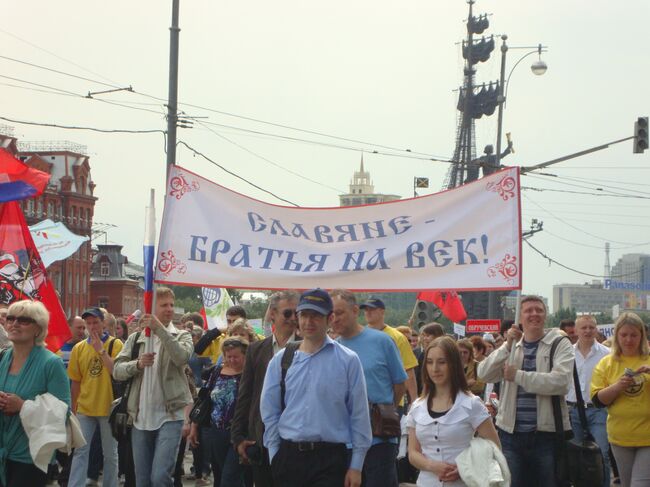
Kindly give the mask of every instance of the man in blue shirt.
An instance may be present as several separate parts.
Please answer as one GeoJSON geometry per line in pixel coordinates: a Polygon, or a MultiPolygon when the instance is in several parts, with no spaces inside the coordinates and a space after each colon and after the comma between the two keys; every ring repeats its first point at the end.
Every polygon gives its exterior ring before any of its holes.
{"type": "MultiPolygon", "coordinates": [[[[397,406],[404,395],[407,377],[396,345],[387,334],[369,327],[364,327],[357,322],[359,310],[354,294],[346,290],[334,290],[331,294],[333,301],[333,317],[331,321],[332,328],[339,335],[338,342],[357,353],[361,361],[366,382],[368,399],[371,404],[392,404],[397,406]]],[[[398,487],[396,463],[398,437],[387,438],[373,437],[371,448],[367,452],[362,471],[362,487],[398,487]]]]}
{"type": "Polygon", "coordinates": [[[297,308],[299,327],[303,340],[296,351],[291,365],[286,372],[285,382],[284,409],[281,397],[282,358],[285,351],[278,352],[270,362],[266,373],[261,399],[261,415],[265,426],[264,445],[268,447],[274,484],[284,487],[328,487],[333,486],[360,487],[364,458],[372,440],[365,380],[360,360],[357,354],[327,337],[328,320],[332,313],[332,300],[326,291],[315,289],[303,293],[297,308]],[[352,453],[349,459],[346,445],[351,445],[352,453]]]}

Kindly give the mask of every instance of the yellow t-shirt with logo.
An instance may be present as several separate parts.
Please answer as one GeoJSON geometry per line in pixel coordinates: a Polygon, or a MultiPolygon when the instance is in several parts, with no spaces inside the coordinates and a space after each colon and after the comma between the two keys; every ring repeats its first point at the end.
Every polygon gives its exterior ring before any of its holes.
{"type": "MultiPolygon", "coordinates": [[[[610,443],[625,447],[633,447],[650,446],[650,374],[635,375],[635,384],[620,395],[608,406],[607,432],[610,443]]],[[[650,357],[639,356],[635,357],[615,356],[611,354],[601,359],[594,369],[592,377],[590,394],[592,398],[599,391],[617,382],[624,373],[625,368],[636,370],[643,365],[650,365],[650,357]]]]}
{"type": "Polygon", "coordinates": [[[201,357],[209,357],[212,363],[216,364],[218,359],[221,354],[221,348],[222,342],[226,339],[225,333],[221,332],[223,333],[213,340],[204,351],[204,352],[199,355],[201,357]]]}
{"type": "MultiPolygon", "coordinates": [[[[104,365],[100,356],[86,338],[74,346],[71,353],[68,368],[68,374],[71,380],[80,382],[80,391],[77,401],[77,412],[87,416],[97,417],[109,415],[111,403],[114,401],[110,374],[104,365]]],[[[111,355],[113,359],[119,354],[123,347],[122,342],[118,339],[110,337],[103,344],[103,348],[108,352],[111,341],[114,341],[111,355]]]]}

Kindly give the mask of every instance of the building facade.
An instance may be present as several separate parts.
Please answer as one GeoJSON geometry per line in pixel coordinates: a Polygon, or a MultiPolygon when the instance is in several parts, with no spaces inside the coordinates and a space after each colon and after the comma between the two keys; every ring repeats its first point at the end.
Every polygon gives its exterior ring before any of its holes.
{"type": "Polygon", "coordinates": [[[340,203],[340,207],[357,206],[398,200],[402,198],[397,195],[383,194],[375,193],[373,183],[370,177],[370,173],[364,170],[363,156],[362,155],[359,171],[355,171],[349,186],[349,193],[345,194],[339,195],[340,203]]]}
{"type": "Polygon", "coordinates": [[[143,310],[144,276],[144,267],[130,263],[127,257],[122,254],[122,246],[115,244],[98,244],[96,252],[92,260],[90,287],[90,305],[105,308],[117,317],[128,316],[138,309],[143,310]]]}
{"type": "Polygon", "coordinates": [[[650,254],[633,253],[629,254],[624,254],[611,269],[611,279],[619,282],[636,283],[650,283],[650,254]]]}
{"type": "MultiPolygon", "coordinates": [[[[32,225],[46,219],[61,222],[73,233],[90,237],[95,204],[98,198],[94,196],[95,185],[91,177],[89,158],[85,147],[68,141],[34,142],[19,143],[11,131],[6,129],[0,131],[0,146],[31,167],[51,175],[47,188],[40,197],[19,201],[28,225],[32,225]]],[[[48,275],[59,295],[63,309],[67,316],[77,315],[88,306],[90,298],[90,281],[91,243],[89,239],[69,258],[54,263],[47,269],[48,275]]]]}
{"type": "Polygon", "coordinates": [[[613,306],[618,305],[621,310],[644,311],[650,310],[650,291],[607,288],[602,281],[593,281],[592,283],[578,284],[561,284],[553,286],[553,313],[561,309],[571,309],[578,313],[611,313],[613,306]]]}

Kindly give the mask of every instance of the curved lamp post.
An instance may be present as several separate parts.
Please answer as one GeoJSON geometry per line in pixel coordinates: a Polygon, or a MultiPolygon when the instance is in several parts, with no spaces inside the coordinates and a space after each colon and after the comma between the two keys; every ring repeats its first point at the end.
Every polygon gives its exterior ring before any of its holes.
{"type": "Polygon", "coordinates": [[[547,65],[541,58],[541,53],[547,51],[547,48],[541,44],[537,46],[508,46],[506,43],[507,35],[501,35],[502,42],[501,49],[502,56],[501,61],[501,70],[498,103],[498,118],[496,158],[496,166],[498,167],[500,163],[503,116],[503,111],[507,93],[510,78],[516,67],[527,57],[534,54],[538,54],[538,60],[531,65],[531,71],[538,76],[543,75],[548,69],[547,65]],[[533,49],[519,58],[510,71],[506,79],[505,77],[506,55],[509,49],[533,49]]]}

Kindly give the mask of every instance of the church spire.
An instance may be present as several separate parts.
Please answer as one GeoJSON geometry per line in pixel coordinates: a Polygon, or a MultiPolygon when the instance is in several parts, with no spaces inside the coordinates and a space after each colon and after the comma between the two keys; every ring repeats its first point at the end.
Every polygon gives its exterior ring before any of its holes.
{"type": "Polygon", "coordinates": [[[362,173],[364,172],[364,168],[363,155],[363,151],[361,155],[360,172],[362,173]]]}

